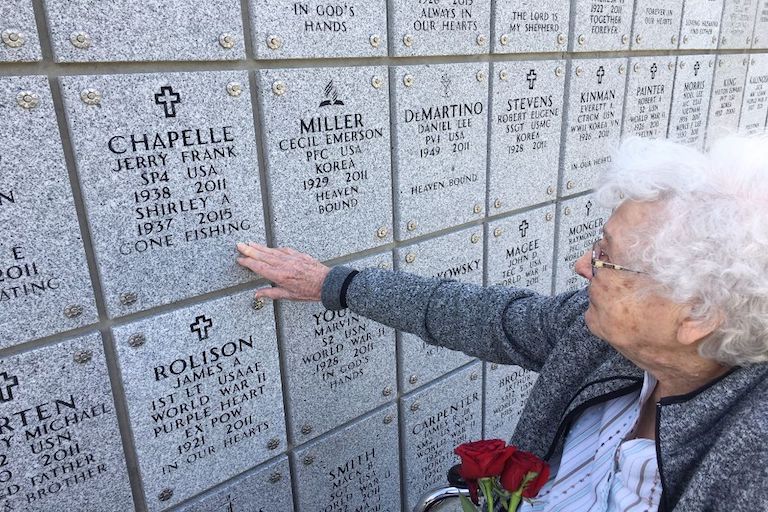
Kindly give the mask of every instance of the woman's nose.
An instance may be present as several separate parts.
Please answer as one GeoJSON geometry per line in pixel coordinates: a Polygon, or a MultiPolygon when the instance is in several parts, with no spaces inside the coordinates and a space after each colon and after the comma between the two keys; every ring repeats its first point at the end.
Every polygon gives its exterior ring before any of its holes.
{"type": "Polygon", "coordinates": [[[590,281],[593,277],[591,260],[592,256],[592,250],[587,250],[576,262],[575,267],[575,271],[580,275],[590,281]]]}

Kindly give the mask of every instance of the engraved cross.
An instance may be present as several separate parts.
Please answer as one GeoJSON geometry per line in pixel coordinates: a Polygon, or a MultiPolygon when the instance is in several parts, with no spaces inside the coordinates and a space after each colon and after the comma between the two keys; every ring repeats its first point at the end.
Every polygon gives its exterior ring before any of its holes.
{"type": "Polygon", "coordinates": [[[18,381],[17,377],[13,376],[9,377],[6,372],[2,372],[0,375],[5,386],[4,388],[0,388],[0,402],[7,402],[13,400],[13,388],[18,386],[18,381]]]}
{"type": "Polygon", "coordinates": [[[603,79],[605,75],[605,70],[603,66],[600,66],[597,71],[596,75],[598,79],[598,84],[602,84],[603,83],[603,79]]]}
{"type": "Polygon", "coordinates": [[[537,75],[534,69],[531,69],[526,77],[530,91],[531,90],[535,89],[534,88],[535,83],[537,79],[537,75]]]}
{"type": "Polygon", "coordinates": [[[695,76],[698,76],[698,73],[701,67],[700,63],[701,62],[697,61],[694,66],[695,76]]]}
{"type": "Polygon", "coordinates": [[[591,215],[590,214],[591,208],[592,210],[593,204],[591,200],[587,202],[585,206],[586,208],[587,216],[591,215]]]}
{"type": "Polygon", "coordinates": [[[521,237],[526,237],[527,231],[529,227],[528,221],[524,220],[523,220],[519,226],[519,230],[521,234],[521,237]]]}
{"type": "Polygon", "coordinates": [[[190,332],[197,332],[200,342],[208,338],[208,332],[210,328],[212,328],[213,324],[212,320],[203,315],[196,317],[196,321],[190,325],[190,332]]]}
{"type": "Polygon", "coordinates": [[[654,80],[658,70],[657,64],[654,62],[651,67],[650,69],[651,73],[651,77],[653,81],[654,80]]]}
{"type": "Polygon", "coordinates": [[[155,104],[164,106],[165,118],[176,117],[176,104],[181,102],[180,95],[174,92],[171,86],[163,86],[160,90],[161,92],[154,95],[155,97],[155,104]]]}

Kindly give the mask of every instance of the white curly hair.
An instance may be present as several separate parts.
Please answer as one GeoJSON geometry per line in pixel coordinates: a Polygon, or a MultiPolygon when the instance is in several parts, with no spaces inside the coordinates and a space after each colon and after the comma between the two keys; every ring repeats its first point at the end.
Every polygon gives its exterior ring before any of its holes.
{"type": "Polygon", "coordinates": [[[700,355],[728,365],[741,366],[768,361],[768,138],[761,136],[739,136],[731,135],[716,141],[707,154],[670,141],[631,137],[623,141],[597,192],[598,201],[612,209],[625,201],[658,202],[660,215],[639,229],[630,254],[634,260],[626,263],[648,271],[658,285],[660,293],[676,303],[691,305],[694,317],[701,319],[723,319],[720,327],[699,346],[700,355]]]}

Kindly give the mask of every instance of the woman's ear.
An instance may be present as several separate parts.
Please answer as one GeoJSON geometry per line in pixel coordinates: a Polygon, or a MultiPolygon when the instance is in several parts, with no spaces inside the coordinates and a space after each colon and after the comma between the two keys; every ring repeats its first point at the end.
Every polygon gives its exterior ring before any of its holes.
{"type": "Polygon", "coordinates": [[[677,335],[678,342],[684,345],[691,345],[696,344],[709,336],[723,324],[725,316],[720,313],[714,313],[706,318],[700,319],[694,318],[689,315],[683,318],[678,328],[677,335]]]}

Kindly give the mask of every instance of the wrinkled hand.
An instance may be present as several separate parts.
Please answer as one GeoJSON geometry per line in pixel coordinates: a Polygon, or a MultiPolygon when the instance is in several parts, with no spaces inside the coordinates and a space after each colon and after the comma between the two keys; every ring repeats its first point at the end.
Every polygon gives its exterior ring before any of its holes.
{"type": "Polygon", "coordinates": [[[302,253],[290,248],[270,248],[256,243],[244,244],[237,244],[237,250],[243,255],[237,259],[238,263],[275,284],[274,288],[264,288],[256,291],[256,298],[285,299],[303,301],[320,301],[322,285],[330,269],[309,255],[302,253]]]}

